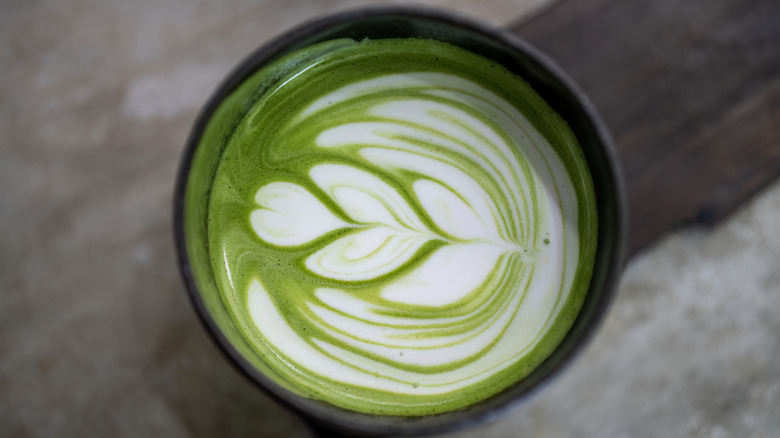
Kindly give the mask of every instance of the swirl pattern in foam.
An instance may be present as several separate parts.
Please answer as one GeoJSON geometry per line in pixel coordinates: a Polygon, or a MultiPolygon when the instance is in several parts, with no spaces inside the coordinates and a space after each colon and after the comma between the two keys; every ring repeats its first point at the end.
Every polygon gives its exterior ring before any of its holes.
{"type": "Polygon", "coordinates": [[[258,74],[253,90],[251,104],[229,138],[215,180],[210,207],[209,230],[212,258],[224,299],[246,337],[281,384],[301,394],[355,411],[393,415],[423,415],[461,408],[492,395],[522,379],[553,351],[573,322],[587,292],[596,240],[595,197],[586,164],[572,131],[523,80],[486,59],[443,43],[421,40],[331,41],[297,53],[258,74]]]}

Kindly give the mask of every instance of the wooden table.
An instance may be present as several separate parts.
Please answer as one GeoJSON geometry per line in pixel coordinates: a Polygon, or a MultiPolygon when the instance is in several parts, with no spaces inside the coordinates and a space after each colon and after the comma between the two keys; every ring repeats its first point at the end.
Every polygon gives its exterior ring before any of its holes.
{"type": "Polygon", "coordinates": [[[601,112],[614,137],[626,182],[629,205],[629,253],[634,253],[673,228],[692,223],[713,224],[731,213],[747,199],[780,175],[780,2],[775,0],[748,1],[744,0],[592,0],[582,1],[568,0],[560,3],[529,21],[510,26],[512,31],[549,54],[579,83],[601,112]]]}

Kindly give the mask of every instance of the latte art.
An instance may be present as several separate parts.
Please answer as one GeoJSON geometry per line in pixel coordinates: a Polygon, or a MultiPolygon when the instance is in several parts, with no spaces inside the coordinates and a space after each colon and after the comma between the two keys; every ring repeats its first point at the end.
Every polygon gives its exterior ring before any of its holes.
{"type": "Polygon", "coordinates": [[[486,59],[442,43],[417,40],[335,41],[314,46],[259,74],[254,87],[267,87],[251,104],[228,142],[213,187],[209,220],[212,258],[224,299],[249,342],[285,386],[304,395],[355,411],[392,415],[423,415],[461,408],[492,395],[522,379],[552,352],[573,322],[588,286],[596,235],[595,200],[588,171],[577,142],[564,122],[520,79],[486,59]]]}

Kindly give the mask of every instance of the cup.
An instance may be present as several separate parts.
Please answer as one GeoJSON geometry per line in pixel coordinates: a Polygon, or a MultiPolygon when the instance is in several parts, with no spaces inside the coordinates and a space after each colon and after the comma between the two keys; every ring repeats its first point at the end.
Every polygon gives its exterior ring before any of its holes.
{"type": "Polygon", "coordinates": [[[609,307],[622,268],[626,227],[624,188],[611,139],[605,125],[587,98],[566,74],[545,55],[511,34],[459,16],[425,8],[385,7],[355,10],[330,16],[307,23],[288,32],[255,51],[228,75],[208,101],[196,120],[182,157],[174,195],[174,229],[180,270],[190,298],[204,326],[227,358],[246,376],[278,401],[300,415],[321,436],[354,436],[423,435],[464,428],[497,418],[526,401],[544,385],[565,369],[590,340],[609,307]],[[220,298],[207,249],[206,216],[211,184],[222,152],[216,143],[199,144],[206,126],[221,103],[251,75],[269,63],[299,49],[321,42],[339,38],[363,39],[400,38],[424,38],[441,40],[491,59],[525,79],[569,124],[579,141],[591,171],[596,194],[599,223],[598,246],[590,288],[582,308],[570,330],[556,350],[532,373],[515,385],[466,409],[431,416],[415,417],[376,416],[354,412],[300,396],[284,388],[261,371],[256,357],[235,326],[220,298]]]}

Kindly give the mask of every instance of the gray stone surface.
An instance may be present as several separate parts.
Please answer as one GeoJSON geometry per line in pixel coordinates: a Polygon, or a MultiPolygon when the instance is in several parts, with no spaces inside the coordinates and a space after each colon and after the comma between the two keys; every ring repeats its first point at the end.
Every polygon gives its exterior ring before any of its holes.
{"type": "MultiPolygon", "coordinates": [[[[256,46],[307,18],[370,1],[267,0],[193,1],[177,0],[121,2],[117,0],[3,1],[0,7],[0,291],[0,437],[98,436],[243,436],[266,437],[307,436],[298,419],[277,406],[232,369],[207,338],[187,300],[177,272],[171,233],[171,193],[179,155],[197,110],[227,71],[256,46]]],[[[709,437],[780,436],[780,240],[780,185],[775,185],[727,223],[711,231],[694,230],[675,234],[635,259],[629,266],[613,311],[595,342],[572,368],[525,407],[495,424],[453,435],[495,437],[534,436],[574,437],[671,436],[709,437]]],[[[552,0],[499,0],[491,2],[431,0],[425,4],[450,7],[500,26],[552,0]]]]}
{"type": "MultiPolygon", "coordinates": [[[[670,235],[632,260],[625,272],[614,306],[593,343],[571,369],[515,414],[504,420],[484,428],[480,435],[492,437],[767,437],[780,437],[780,235],[780,182],[777,182],[726,222],[712,230],[688,230],[670,235]]],[[[474,431],[452,435],[460,437],[474,436],[474,431]]]]}

